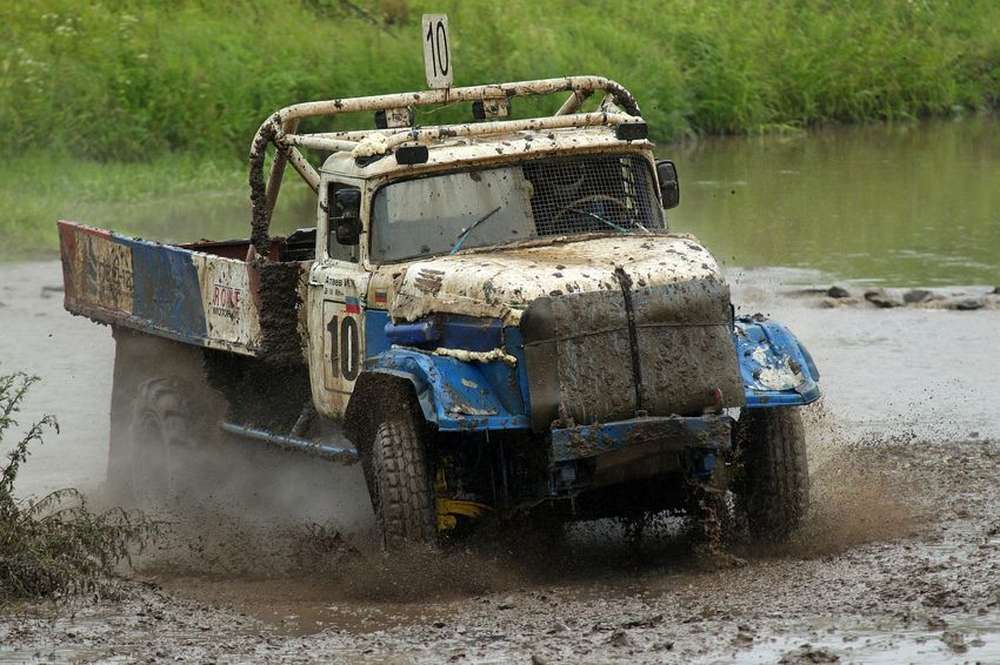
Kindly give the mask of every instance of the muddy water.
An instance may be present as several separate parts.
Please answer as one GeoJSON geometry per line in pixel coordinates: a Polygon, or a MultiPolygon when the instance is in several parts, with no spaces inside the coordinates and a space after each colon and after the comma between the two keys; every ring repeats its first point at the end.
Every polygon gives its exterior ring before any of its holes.
{"type": "MultiPolygon", "coordinates": [[[[812,137],[713,141],[674,150],[685,183],[683,207],[673,216],[676,228],[696,232],[726,265],[742,312],[765,312],[787,323],[809,347],[823,373],[824,406],[810,412],[811,458],[818,509],[807,535],[812,541],[789,552],[751,553],[751,565],[735,571],[701,572],[670,543],[635,563],[621,544],[578,537],[570,559],[540,566],[519,556],[456,560],[427,574],[432,564],[395,568],[350,558],[327,572],[290,578],[267,574],[275,544],[257,522],[229,524],[241,508],[210,517],[221,525],[164,548],[140,574],[166,591],[131,587],[121,604],[103,603],[62,619],[0,618],[0,663],[52,653],[55,660],[183,659],[244,661],[307,658],[353,662],[439,662],[454,657],[466,662],[591,662],[774,662],[783,657],[818,663],[825,650],[850,662],[1000,662],[1000,525],[997,521],[1000,357],[995,347],[1000,311],[848,308],[826,309],[789,293],[794,286],[858,281],[914,286],[994,284],[1000,274],[998,156],[993,122],[975,119],[920,127],[841,130],[812,137]],[[434,597],[425,603],[399,591],[400,584],[434,597]],[[448,575],[462,577],[457,595],[434,591],[455,586],[448,575]],[[239,535],[206,545],[218,530],[239,535]]],[[[0,264],[0,370],[23,368],[42,376],[22,415],[25,422],[46,412],[58,413],[64,432],[47,440],[24,470],[18,490],[25,495],[69,485],[97,488],[105,475],[112,347],[109,331],[62,311],[58,262],[0,264]]],[[[293,529],[317,522],[362,532],[370,522],[358,471],[293,466],[270,479],[295,491],[282,492],[273,519],[293,529]]],[[[244,218],[239,208],[214,216],[210,233],[182,205],[160,219],[150,207],[145,236],[178,239],[242,234],[244,218]]]]}
{"type": "Polygon", "coordinates": [[[1000,279],[1000,125],[996,118],[983,117],[913,124],[832,129],[788,137],[713,139],[660,151],[677,162],[682,184],[682,203],[673,216],[674,227],[695,233],[720,259],[737,266],[785,266],[823,270],[839,278],[898,285],[996,284],[1000,279]]]}

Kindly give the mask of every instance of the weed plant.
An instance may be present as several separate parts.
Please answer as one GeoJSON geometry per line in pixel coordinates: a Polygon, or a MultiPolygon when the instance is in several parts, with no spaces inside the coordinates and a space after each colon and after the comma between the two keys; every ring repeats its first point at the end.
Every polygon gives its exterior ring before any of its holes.
{"type": "MultiPolygon", "coordinates": [[[[158,526],[139,513],[130,513],[118,508],[99,513],[90,510],[82,494],[76,489],[61,489],[41,498],[18,499],[14,493],[14,483],[30,453],[30,447],[42,443],[44,432],[59,429],[54,416],[46,416],[31,426],[14,444],[0,473],[0,601],[22,598],[53,597],[85,592],[100,592],[109,589],[116,564],[129,558],[132,548],[144,546],[156,533],[158,526]]],[[[0,443],[11,428],[17,425],[15,417],[28,390],[37,379],[21,373],[0,375],[0,443]]]]}

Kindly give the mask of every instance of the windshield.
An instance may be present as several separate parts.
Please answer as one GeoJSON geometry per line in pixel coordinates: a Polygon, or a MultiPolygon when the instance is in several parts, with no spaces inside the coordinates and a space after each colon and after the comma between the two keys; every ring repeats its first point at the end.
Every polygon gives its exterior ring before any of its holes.
{"type": "Polygon", "coordinates": [[[444,254],[471,247],[500,244],[546,236],[596,232],[643,233],[664,228],[663,215],[657,199],[650,164],[638,155],[588,155],[576,157],[535,160],[501,167],[449,173],[392,183],[380,189],[375,195],[372,212],[371,258],[376,262],[389,262],[427,255],[444,254]]]}

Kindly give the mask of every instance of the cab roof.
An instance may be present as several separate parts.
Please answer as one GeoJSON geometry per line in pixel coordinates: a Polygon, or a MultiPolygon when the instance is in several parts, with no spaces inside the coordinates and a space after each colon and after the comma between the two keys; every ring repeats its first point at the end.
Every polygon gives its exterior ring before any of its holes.
{"type": "Polygon", "coordinates": [[[548,130],[526,130],[497,135],[445,138],[426,145],[427,157],[425,162],[414,164],[400,163],[396,155],[388,153],[359,158],[350,151],[339,151],[329,156],[319,172],[349,178],[369,179],[402,174],[440,171],[452,166],[470,164],[487,164],[497,162],[512,162],[554,155],[594,152],[633,152],[652,149],[653,143],[645,139],[629,140],[619,139],[612,128],[596,126],[584,128],[568,128],[548,130]]]}

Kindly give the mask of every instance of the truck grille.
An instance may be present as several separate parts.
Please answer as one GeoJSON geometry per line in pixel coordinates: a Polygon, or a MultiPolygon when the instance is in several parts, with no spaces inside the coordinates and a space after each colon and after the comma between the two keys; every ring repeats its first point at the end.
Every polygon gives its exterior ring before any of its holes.
{"type": "Polygon", "coordinates": [[[586,424],[635,417],[639,412],[653,416],[700,415],[706,407],[716,405],[721,391],[723,407],[743,404],[743,391],[732,333],[728,287],[720,280],[699,280],[634,289],[626,276],[622,289],[539,298],[527,309],[521,321],[530,391],[533,429],[544,432],[557,420],[565,424],[586,424]]]}

